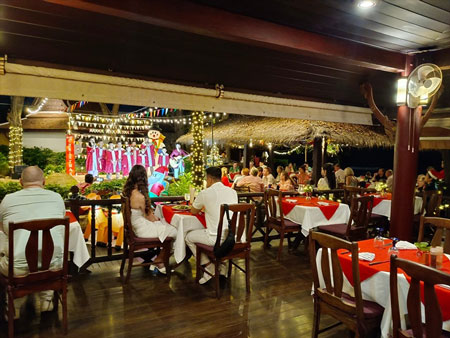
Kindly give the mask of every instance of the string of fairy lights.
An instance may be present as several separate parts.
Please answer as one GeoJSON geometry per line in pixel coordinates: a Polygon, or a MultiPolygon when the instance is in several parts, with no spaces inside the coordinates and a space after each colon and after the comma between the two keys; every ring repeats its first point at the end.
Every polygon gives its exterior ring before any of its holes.
{"type": "Polygon", "coordinates": [[[192,182],[194,187],[197,189],[203,189],[204,165],[203,142],[204,116],[205,116],[203,112],[192,112],[192,125],[191,130],[193,137],[193,143],[191,149],[193,180],[192,182]]]}

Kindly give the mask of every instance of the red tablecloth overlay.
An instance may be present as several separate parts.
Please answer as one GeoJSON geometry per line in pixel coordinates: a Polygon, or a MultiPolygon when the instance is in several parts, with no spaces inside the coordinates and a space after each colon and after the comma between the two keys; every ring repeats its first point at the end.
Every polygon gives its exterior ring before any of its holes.
{"type": "MultiPolygon", "coordinates": [[[[183,211],[175,210],[173,209],[174,205],[164,205],[162,208],[163,215],[165,220],[170,224],[172,219],[175,214],[191,215],[193,214],[189,211],[183,211]]],[[[205,228],[206,228],[206,224],[205,215],[203,213],[195,215],[205,228]]]]}
{"type": "Polygon", "coordinates": [[[371,194],[377,196],[374,196],[374,202],[373,207],[376,207],[381,201],[386,200],[391,200],[392,198],[392,197],[391,193],[387,193],[382,197],[378,194],[371,194]]]}
{"type": "Polygon", "coordinates": [[[288,198],[283,198],[282,202],[282,206],[283,214],[286,215],[296,206],[298,205],[310,207],[318,207],[326,218],[328,220],[331,218],[339,207],[339,203],[337,202],[326,200],[320,200],[313,196],[309,201],[304,197],[290,197],[288,198]],[[322,205],[317,202],[324,202],[329,204],[327,205],[322,205]],[[296,202],[287,201],[287,199],[291,200],[295,200],[296,202]]]}
{"type": "MultiPolygon", "coordinates": [[[[358,244],[360,252],[370,252],[375,253],[375,258],[373,262],[388,261],[389,259],[388,251],[389,247],[384,247],[380,249],[374,247],[373,239],[367,239],[369,240],[359,241],[358,244]]],[[[361,282],[381,271],[390,272],[390,262],[370,266],[368,261],[359,261],[360,279],[361,282]]],[[[441,308],[443,319],[445,321],[450,320],[450,290],[448,289],[437,286],[435,289],[441,308]]],[[[353,278],[351,260],[350,254],[340,254],[340,252],[345,252],[348,250],[340,250],[338,254],[341,264],[343,272],[351,284],[353,283],[353,278]]],[[[419,262],[420,258],[417,254],[417,250],[400,250],[399,258],[410,260],[410,261],[419,262]]],[[[450,262],[444,255],[443,260],[442,272],[450,273],[450,262]]],[[[410,277],[405,274],[408,281],[410,281],[410,277]]],[[[422,288],[421,296],[423,301],[423,290],[422,288]]],[[[385,243],[389,243],[390,240],[385,240],[385,243]]]]}
{"type": "Polygon", "coordinates": [[[78,222],[78,221],[74,215],[70,210],[66,210],[66,217],[69,217],[70,221],[70,223],[77,222],[78,222]]]}

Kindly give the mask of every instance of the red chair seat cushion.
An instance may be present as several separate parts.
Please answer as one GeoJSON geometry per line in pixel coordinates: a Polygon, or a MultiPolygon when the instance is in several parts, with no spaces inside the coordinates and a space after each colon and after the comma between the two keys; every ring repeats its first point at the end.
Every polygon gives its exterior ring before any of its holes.
{"type": "Polygon", "coordinates": [[[290,229],[295,228],[300,228],[300,225],[296,223],[286,219],[284,219],[285,227],[286,228],[290,229]]]}
{"type": "Polygon", "coordinates": [[[319,231],[329,234],[335,234],[340,236],[344,236],[346,234],[347,228],[347,224],[333,224],[329,225],[318,226],[319,231]]]}
{"type": "MultiPolygon", "coordinates": [[[[363,300],[363,307],[364,317],[369,318],[382,317],[384,310],[384,308],[376,303],[371,301],[363,300]]],[[[342,293],[342,298],[344,299],[348,302],[352,304],[355,304],[355,299],[349,295],[345,293],[342,293]]]]}
{"type": "MultiPolygon", "coordinates": [[[[235,244],[232,251],[229,254],[229,255],[238,253],[240,252],[251,246],[247,243],[235,243],[235,244]]],[[[213,254],[214,250],[214,246],[206,245],[207,244],[196,243],[196,246],[200,248],[202,250],[207,253],[213,254]]]]}

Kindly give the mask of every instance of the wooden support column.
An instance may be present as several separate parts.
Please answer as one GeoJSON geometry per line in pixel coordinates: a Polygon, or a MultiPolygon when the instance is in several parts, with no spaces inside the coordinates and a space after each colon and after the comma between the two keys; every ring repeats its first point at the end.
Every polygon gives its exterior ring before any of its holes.
{"type": "Polygon", "coordinates": [[[402,240],[411,241],[414,211],[414,194],[417,171],[421,115],[421,109],[411,109],[406,106],[399,106],[397,116],[397,128],[394,158],[394,181],[392,199],[390,234],[402,240]]]}
{"type": "Polygon", "coordinates": [[[13,171],[15,166],[22,165],[23,163],[23,136],[22,119],[21,119],[24,103],[24,97],[13,96],[11,99],[11,109],[7,115],[7,119],[9,123],[9,166],[11,171],[13,171]]]}
{"type": "Polygon", "coordinates": [[[246,143],[244,144],[243,157],[243,168],[248,168],[248,143],[246,143]]]}
{"type": "Polygon", "coordinates": [[[322,158],[322,138],[317,136],[314,140],[313,147],[313,177],[314,185],[317,185],[318,180],[321,178],[322,158]]]}

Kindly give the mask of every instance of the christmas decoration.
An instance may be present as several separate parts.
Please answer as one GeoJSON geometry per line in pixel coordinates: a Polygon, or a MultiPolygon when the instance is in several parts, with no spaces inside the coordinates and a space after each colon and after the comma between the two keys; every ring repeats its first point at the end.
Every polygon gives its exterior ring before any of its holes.
{"type": "Polygon", "coordinates": [[[212,144],[214,145],[211,148],[210,153],[207,157],[207,165],[210,166],[218,166],[223,164],[223,161],[220,155],[219,150],[219,149],[216,144],[212,144]]]}
{"type": "Polygon", "coordinates": [[[192,165],[193,185],[196,189],[203,189],[204,169],[203,142],[203,132],[204,112],[193,112],[191,116],[192,116],[192,127],[191,131],[193,136],[193,144],[191,148],[192,161],[192,165]]]}

